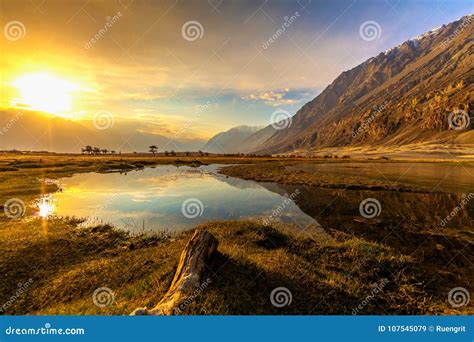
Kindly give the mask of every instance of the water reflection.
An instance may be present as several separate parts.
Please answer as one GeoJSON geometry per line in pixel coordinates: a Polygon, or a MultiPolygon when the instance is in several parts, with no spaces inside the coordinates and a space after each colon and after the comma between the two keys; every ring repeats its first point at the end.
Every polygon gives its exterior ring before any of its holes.
{"type": "Polygon", "coordinates": [[[46,219],[55,214],[55,209],[56,209],[52,199],[52,195],[46,195],[41,197],[36,201],[33,204],[35,211],[35,215],[44,219],[46,219]]]}
{"type": "Polygon", "coordinates": [[[265,184],[266,188],[278,193],[290,193],[300,188],[301,193],[295,200],[296,204],[306,213],[316,219],[327,231],[336,231],[383,244],[392,248],[396,251],[414,258],[420,266],[420,272],[426,273],[431,280],[426,289],[435,292],[440,290],[439,285],[449,288],[456,284],[466,284],[472,281],[472,274],[474,274],[474,194],[411,193],[390,191],[369,191],[303,187],[287,185],[265,184]],[[359,211],[359,204],[366,198],[376,198],[381,204],[381,214],[373,218],[365,218],[359,211]]]}
{"type": "MultiPolygon", "coordinates": [[[[53,211],[60,216],[72,216],[88,218],[84,225],[93,225],[99,223],[110,223],[120,228],[135,232],[146,230],[163,230],[178,231],[191,228],[208,221],[225,220],[257,219],[270,224],[284,223],[305,232],[318,233],[321,226],[328,232],[337,232],[377,242],[416,259],[420,266],[420,272],[427,273],[432,282],[428,283],[426,290],[435,292],[459,283],[463,284],[472,280],[474,247],[474,196],[470,196],[474,183],[470,175],[457,173],[463,186],[449,180],[443,188],[454,190],[452,193],[417,193],[386,191],[348,190],[285,185],[273,183],[258,183],[222,176],[216,173],[217,165],[196,168],[165,165],[125,174],[114,173],[102,174],[95,173],[81,174],[61,180],[62,192],[55,193],[47,201],[39,203],[39,215],[46,218],[53,211]],[[380,202],[380,214],[372,218],[364,217],[359,211],[360,202],[370,197],[380,202]],[[192,207],[186,208],[186,203],[191,203],[192,207]]],[[[438,169],[422,180],[431,184],[452,173],[453,169],[438,169]]],[[[385,164],[386,173],[383,177],[413,178],[399,173],[406,172],[408,165],[394,167],[393,171],[385,164]]],[[[333,172],[343,172],[343,166],[331,166],[340,169],[333,172]]]]}
{"type": "Polygon", "coordinates": [[[153,168],[131,172],[126,175],[117,173],[100,174],[96,173],[80,174],[60,180],[63,191],[52,195],[55,206],[55,214],[61,216],[71,216],[88,218],[84,225],[92,225],[100,222],[112,224],[120,228],[136,232],[143,230],[166,230],[177,231],[194,227],[199,224],[214,220],[228,220],[253,219],[263,220],[270,217],[275,222],[282,222],[302,228],[319,226],[317,222],[298,208],[293,201],[288,201],[284,195],[270,191],[254,182],[217,175],[215,166],[196,168],[164,165],[153,168]],[[189,206],[190,200],[197,204],[197,208],[189,206]],[[197,215],[188,211],[198,209],[197,215]]]}

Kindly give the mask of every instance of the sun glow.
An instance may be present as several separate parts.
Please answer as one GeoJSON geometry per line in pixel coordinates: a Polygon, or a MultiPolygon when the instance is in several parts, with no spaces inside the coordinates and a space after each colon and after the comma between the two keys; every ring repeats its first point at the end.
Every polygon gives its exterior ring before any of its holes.
{"type": "Polygon", "coordinates": [[[39,217],[43,218],[47,218],[51,216],[54,212],[55,211],[55,207],[54,204],[50,203],[47,198],[41,198],[40,202],[38,204],[38,209],[39,209],[38,213],[39,217]]]}
{"type": "Polygon", "coordinates": [[[21,99],[18,100],[32,109],[38,110],[62,116],[68,116],[66,113],[71,110],[72,100],[71,93],[79,89],[78,85],[51,75],[47,73],[37,73],[33,74],[26,74],[15,80],[12,84],[21,93],[21,99]]]}

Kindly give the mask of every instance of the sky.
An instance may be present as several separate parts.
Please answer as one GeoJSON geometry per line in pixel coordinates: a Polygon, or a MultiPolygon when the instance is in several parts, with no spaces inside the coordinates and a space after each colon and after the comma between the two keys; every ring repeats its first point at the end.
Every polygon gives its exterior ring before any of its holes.
{"type": "Polygon", "coordinates": [[[122,127],[129,126],[147,133],[173,136],[178,131],[188,138],[205,139],[238,125],[266,126],[271,123],[272,113],[281,109],[293,114],[303,105],[315,97],[343,71],[353,68],[365,60],[410,38],[474,12],[474,2],[470,0],[325,0],[272,1],[268,0],[202,0],[198,1],[90,0],[0,0],[0,16],[3,34],[0,38],[0,106],[40,110],[76,121],[89,122],[102,113],[108,113],[122,127]],[[361,30],[367,25],[375,30],[375,36],[361,30]]]}

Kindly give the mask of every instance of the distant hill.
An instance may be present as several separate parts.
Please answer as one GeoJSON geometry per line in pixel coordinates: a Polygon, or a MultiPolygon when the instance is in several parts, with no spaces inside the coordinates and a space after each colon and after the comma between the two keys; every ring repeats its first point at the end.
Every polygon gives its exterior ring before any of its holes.
{"type": "Polygon", "coordinates": [[[245,153],[254,149],[267,139],[260,140],[257,138],[255,144],[252,140],[248,140],[251,136],[260,131],[262,127],[243,126],[239,126],[230,129],[224,132],[219,133],[211,138],[202,148],[203,151],[213,153],[245,153]]]}
{"type": "Polygon", "coordinates": [[[407,41],[366,61],[354,68],[339,75],[323,92],[310,102],[304,105],[293,117],[290,127],[277,131],[257,149],[259,153],[277,153],[298,150],[309,150],[327,147],[356,146],[392,146],[423,142],[456,143],[474,144],[474,120],[473,116],[474,98],[474,15],[468,15],[455,22],[448,24],[407,41]],[[471,117],[470,124],[462,130],[453,130],[448,121],[449,113],[459,110],[471,117]]]}
{"type": "Polygon", "coordinates": [[[239,148],[242,153],[249,153],[253,152],[261,147],[277,130],[271,125],[268,126],[263,128],[257,131],[248,137],[241,143],[239,148]]]}
{"type": "Polygon", "coordinates": [[[8,150],[15,149],[20,150],[66,152],[81,152],[81,148],[86,145],[90,145],[117,151],[128,152],[139,152],[148,151],[148,146],[156,145],[159,151],[169,150],[182,151],[196,151],[205,141],[198,139],[174,139],[156,134],[142,132],[139,126],[135,127],[129,123],[123,125],[116,121],[113,126],[104,130],[95,129],[91,122],[75,121],[34,111],[10,109],[1,109],[0,114],[0,150],[8,150]]]}

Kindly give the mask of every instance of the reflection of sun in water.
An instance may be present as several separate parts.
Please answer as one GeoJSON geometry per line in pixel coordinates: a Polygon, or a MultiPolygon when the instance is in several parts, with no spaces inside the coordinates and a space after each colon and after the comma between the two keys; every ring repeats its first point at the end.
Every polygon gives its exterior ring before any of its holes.
{"type": "Polygon", "coordinates": [[[53,214],[55,209],[55,208],[54,204],[50,203],[47,198],[42,198],[38,204],[38,206],[39,210],[38,215],[43,218],[47,218],[53,214]]]}
{"type": "Polygon", "coordinates": [[[38,110],[58,115],[65,115],[65,113],[71,109],[72,99],[71,92],[76,91],[80,88],[77,85],[68,81],[58,78],[47,73],[42,73],[26,74],[15,80],[12,84],[15,88],[17,88],[21,96],[20,101],[28,105],[31,109],[38,110]]]}

